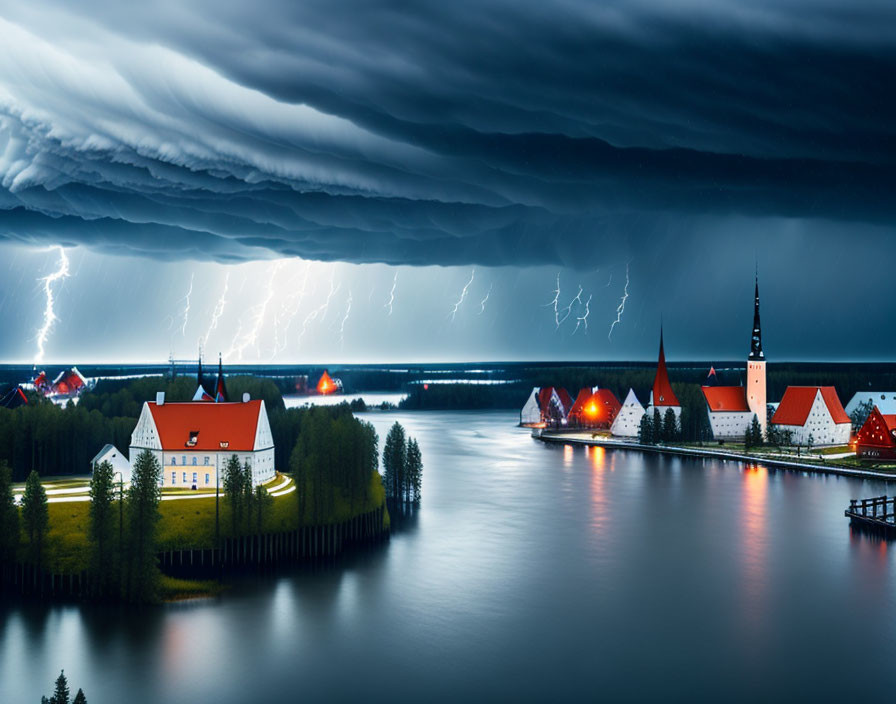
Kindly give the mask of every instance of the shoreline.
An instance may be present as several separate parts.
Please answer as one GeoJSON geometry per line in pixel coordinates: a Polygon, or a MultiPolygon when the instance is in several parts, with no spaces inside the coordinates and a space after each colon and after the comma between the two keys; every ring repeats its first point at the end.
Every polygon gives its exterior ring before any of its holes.
{"type": "Polygon", "coordinates": [[[608,449],[643,452],[700,458],[708,458],[730,460],[748,464],[761,464],[771,467],[796,471],[809,471],[857,478],[874,479],[892,482],[896,481],[896,474],[872,470],[856,469],[834,465],[819,464],[755,456],[741,453],[670,445],[645,445],[635,442],[622,441],[603,438],[589,438],[570,434],[546,432],[540,429],[534,429],[531,434],[533,438],[548,443],[603,447],[608,449]]]}

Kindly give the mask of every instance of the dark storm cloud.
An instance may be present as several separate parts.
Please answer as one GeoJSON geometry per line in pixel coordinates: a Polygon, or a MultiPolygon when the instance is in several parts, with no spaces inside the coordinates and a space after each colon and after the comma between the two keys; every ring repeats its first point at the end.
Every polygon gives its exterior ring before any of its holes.
{"type": "Polygon", "coordinates": [[[2,10],[0,60],[0,231],[9,238],[82,243],[107,251],[227,260],[282,254],[362,262],[522,264],[557,262],[578,266],[638,251],[640,242],[692,218],[711,218],[721,230],[731,217],[814,219],[842,224],[889,224],[896,215],[896,105],[891,84],[896,71],[896,9],[891,3],[814,1],[763,3],[599,3],[439,2],[383,5],[359,2],[243,3],[181,2],[139,7],[110,3],[51,4],[2,10]]]}

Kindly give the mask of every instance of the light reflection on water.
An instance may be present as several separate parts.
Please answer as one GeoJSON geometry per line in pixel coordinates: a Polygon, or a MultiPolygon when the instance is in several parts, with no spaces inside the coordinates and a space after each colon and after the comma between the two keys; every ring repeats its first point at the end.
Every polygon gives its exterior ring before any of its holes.
{"type": "Polygon", "coordinates": [[[38,701],[63,666],[73,685],[84,687],[90,701],[158,702],[306,700],[555,699],[828,699],[849,694],[857,676],[867,694],[896,687],[891,665],[896,655],[896,596],[893,589],[893,553],[885,542],[850,530],[842,511],[850,499],[887,493],[883,483],[777,471],[728,463],[567,446],[544,446],[513,426],[515,413],[392,413],[366,413],[382,439],[396,418],[420,441],[425,464],[422,510],[383,547],[349,557],[342,564],[278,576],[241,578],[223,599],[139,610],[32,604],[0,608],[0,702],[38,701]]]}

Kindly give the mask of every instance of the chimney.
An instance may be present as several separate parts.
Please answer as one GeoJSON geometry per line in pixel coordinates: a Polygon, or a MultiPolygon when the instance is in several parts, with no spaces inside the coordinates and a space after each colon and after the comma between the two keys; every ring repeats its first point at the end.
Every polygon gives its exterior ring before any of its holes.
{"type": "Polygon", "coordinates": [[[248,403],[250,400],[250,395],[248,392],[244,392],[242,396],[242,399],[243,403],[248,403]]]}
{"type": "Polygon", "coordinates": [[[165,402],[165,392],[157,392],[156,397],[156,404],[159,406],[163,406],[165,402]]]}

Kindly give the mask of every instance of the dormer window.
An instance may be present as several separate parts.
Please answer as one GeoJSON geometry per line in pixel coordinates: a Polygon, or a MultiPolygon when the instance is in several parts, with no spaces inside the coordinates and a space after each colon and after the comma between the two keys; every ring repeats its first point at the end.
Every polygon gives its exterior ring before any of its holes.
{"type": "Polygon", "coordinates": [[[229,442],[227,441],[220,441],[220,445],[219,443],[221,449],[227,449],[229,446],[229,442]]]}
{"type": "Polygon", "coordinates": [[[195,447],[198,441],[199,430],[189,431],[189,438],[186,443],[186,447],[195,447]]]}

